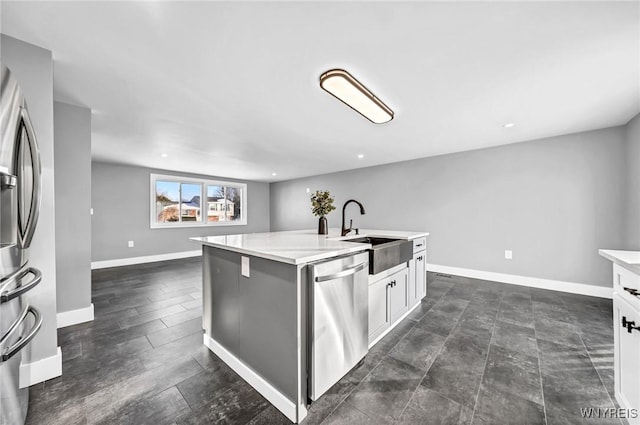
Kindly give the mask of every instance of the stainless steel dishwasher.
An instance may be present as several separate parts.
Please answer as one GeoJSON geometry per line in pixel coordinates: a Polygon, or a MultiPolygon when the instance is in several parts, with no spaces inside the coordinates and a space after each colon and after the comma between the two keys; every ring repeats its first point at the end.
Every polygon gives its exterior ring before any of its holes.
{"type": "Polygon", "coordinates": [[[368,354],[368,252],[365,252],[332,259],[328,261],[311,264],[309,268],[310,280],[309,295],[310,299],[309,376],[309,398],[315,401],[368,354]]]}

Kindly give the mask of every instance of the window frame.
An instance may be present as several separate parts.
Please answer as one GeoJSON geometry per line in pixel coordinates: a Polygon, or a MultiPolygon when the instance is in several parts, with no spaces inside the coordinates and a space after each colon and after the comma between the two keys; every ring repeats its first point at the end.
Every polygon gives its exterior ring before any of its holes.
{"type": "MultiPolygon", "coordinates": [[[[169,175],[150,173],[150,191],[149,216],[151,229],[202,227],[236,226],[247,225],[247,184],[238,182],[188,177],[177,175],[169,175]],[[184,221],[161,223],[157,222],[156,199],[156,183],[159,181],[183,184],[200,184],[201,188],[200,199],[201,199],[200,212],[200,221],[184,221]],[[232,221],[207,221],[209,208],[207,192],[208,186],[232,187],[241,189],[241,219],[232,221]],[[203,211],[203,200],[207,200],[207,209],[203,211]]],[[[226,198],[226,188],[225,190],[225,200],[226,198]]],[[[179,209],[181,212],[181,205],[179,209]]]]}

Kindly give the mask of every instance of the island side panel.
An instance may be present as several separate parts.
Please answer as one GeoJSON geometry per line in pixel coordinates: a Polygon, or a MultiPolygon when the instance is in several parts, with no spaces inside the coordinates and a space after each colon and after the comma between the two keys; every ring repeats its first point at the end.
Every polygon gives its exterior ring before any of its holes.
{"type": "Polygon", "coordinates": [[[211,265],[210,254],[206,245],[202,245],[202,252],[203,275],[202,284],[202,302],[203,308],[202,323],[202,327],[206,335],[212,336],[212,295],[211,297],[212,289],[209,283],[211,280],[211,265]]]}
{"type": "Polygon", "coordinates": [[[242,310],[239,318],[240,336],[238,356],[297,405],[298,400],[299,364],[298,351],[300,322],[298,315],[298,293],[300,289],[297,266],[251,256],[250,260],[250,277],[240,276],[239,294],[242,310]]]}
{"type": "Polygon", "coordinates": [[[310,322],[309,317],[311,307],[309,299],[309,267],[306,265],[299,265],[297,270],[299,286],[298,297],[298,309],[299,327],[298,332],[299,336],[298,343],[298,389],[299,391],[297,408],[299,422],[307,416],[308,389],[308,384],[309,346],[309,338],[311,334],[309,327],[310,322]]]}
{"type": "Polygon", "coordinates": [[[239,318],[241,309],[239,297],[238,281],[240,273],[240,256],[234,252],[203,246],[203,326],[207,335],[232,352],[237,352],[239,343],[239,318]]]}
{"type": "Polygon", "coordinates": [[[241,276],[241,259],[243,255],[235,252],[209,246],[203,246],[203,325],[205,333],[259,375],[295,405],[299,406],[306,401],[306,292],[303,286],[306,281],[306,268],[248,255],[250,266],[250,277],[241,276]]]}

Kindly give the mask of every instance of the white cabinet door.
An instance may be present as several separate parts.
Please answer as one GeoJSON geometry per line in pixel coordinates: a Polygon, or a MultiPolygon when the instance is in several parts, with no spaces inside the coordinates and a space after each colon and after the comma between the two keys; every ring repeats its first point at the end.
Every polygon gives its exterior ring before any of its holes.
{"type": "Polygon", "coordinates": [[[636,327],[640,328],[640,313],[636,310],[623,298],[616,294],[614,299],[615,373],[615,395],[622,408],[631,409],[631,413],[635,412],[636,417],[629,416],[628,420],[631,425],[640,424],[640,387],[640,329],[635,329],[636,327]]]}
{"type": "Polygon", "coordinates": [[[420,301],[418,283],[417,278],[418,276],[416,266],[417,262],[416,260],[419,255],[414,254],[414,258],[409,261],[408,274],[409,303],[409,307],[412,307],[420,301]]]}
{"type": "Polygon", "coordinates": [[[420,302],[426,295],[426,251],[424,250],[414,253],[413,259],[409,261],[408,276],[409,306],[411,308],[420,302]]]}
{"type": "Polygon", "coordinates": [[[427,291],[426,278],[426,251],[424,251],[415,255],[415,277],[416,295],[418,303],[422,299],[426,296],[427,291]]]}
{"type": "Polygon", "coordinates": [[[378,336],[388,328],[390,324],[388,310],[388,294],[390,278],[386,278],[377,281],[369,285],[369,319],[368,323],[369,327],[369,344],[378,337],[378,336]]]}
{"type": "Polygon", "coordinates": [[[404,269],[396,273],[390,277],[389,296],[389,308],[390,322],[393,323],[401,316],[408,311],[409,303],[408,270],[404,269]]]}

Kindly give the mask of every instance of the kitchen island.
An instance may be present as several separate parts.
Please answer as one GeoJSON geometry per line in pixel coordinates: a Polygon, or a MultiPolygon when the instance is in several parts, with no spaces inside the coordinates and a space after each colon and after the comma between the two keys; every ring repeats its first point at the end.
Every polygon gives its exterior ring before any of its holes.
{"type": "MultiPolygon", "coordinates": [[[[332,275],[338,277],[351,276],[368,266],[367,253],[373,246],[368,243],[356,243],[347,240],[365,236],[410,241],[419,255],[378,274],[365,276],[365,285],[347,297],[350,305],[364,305],[362,325],[365,333],[364,354],[367,348],[367,333],[372,323],[376,323],[376,334],[368,334],[370,344],[380,338],[416,306],[426,291],[425,262],[426,232],[413,232],[370,230],[361,230],[359,235],[340,236],[339,230],[331,229],[329,235],[318,235],[313,231],[276,232],[191,238],[203,246],[203,312],[204,344],[224,361],[294,423],[298,423],[306,416],[309,400],[319,397],[311,391],[309,382],[313,360],[309,350],[313,342],[319,338],[312,332],[314,283],[321,280],[311,278],[311,271],[320,264],[336,259],[344,263],[344,270],[332,275]],[[378,307],[373,308],[382,319],[370,316],[371,294],[368,289],[385,282],[387,297],[384,301],[385,308],[395,308],[394,322],[387,311],[380,311],[381,299],[379,290],[373,300],[378,307]],[[392,288],[405,288],[403,297],[391,298],[392,288]],[[412,272],[414,277],[414,291],[410,290],[412,272]],[[421,267],[416,267],[417,257],[421,257],[421,267]],[[386,327],[379,328],[380,321],[386,321],[386,327]],[[398,309],[399,304],[404,304],[405,309],[398,309]],[[383,280],[394,278],[387,283],[383,280]]],[[[347,352],[351,347],[348,330],[337,329],[338,323],[329,323],[327,332],[341,335],[347,352]]],[[[341,297],[331,302],[346,302],[341,297]]]]}

